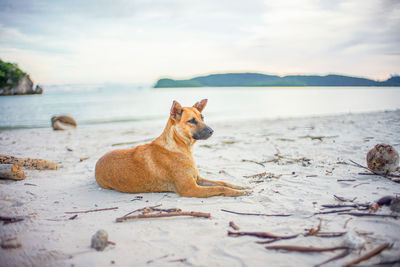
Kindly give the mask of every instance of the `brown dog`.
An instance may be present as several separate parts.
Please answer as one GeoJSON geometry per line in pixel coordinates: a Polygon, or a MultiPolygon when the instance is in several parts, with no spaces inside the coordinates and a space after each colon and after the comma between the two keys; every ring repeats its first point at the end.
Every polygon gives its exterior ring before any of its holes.
{"type": "Polygon", "coordinates": [[[98,184],[105,189],[114,189],[123,192],[134,193],[157,192],[175,192],[182,196],[189,197],[208,197],[221,195],[228,196],[238,196],[250,193],[245,187],[233,185],[222,181],[212,181],[200,177],[193,158],[192,150],[196,140],[203,140],[209,138],[214,131],[205,124],[201,113],[207,103],[206,98],[192,107],[182,107],[178,102],[174,101],[168,122],[162,134],[152,142],[132,148],[116,150],[108,153],[99,159],[96,165],[95,176],[98,184]]]}

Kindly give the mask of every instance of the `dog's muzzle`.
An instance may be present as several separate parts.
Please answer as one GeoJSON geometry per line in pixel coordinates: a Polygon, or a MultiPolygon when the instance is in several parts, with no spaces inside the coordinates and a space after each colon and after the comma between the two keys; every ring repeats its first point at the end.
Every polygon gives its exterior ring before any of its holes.
{"type": "Polygon", "coordinates": [[[204,140],[209,138],[213,133],[213,129],[211,129],[211,128],[207,126],[200,129],[200,130],[196,132],[192,135],[193,139],[198,140],[204,140]]]}

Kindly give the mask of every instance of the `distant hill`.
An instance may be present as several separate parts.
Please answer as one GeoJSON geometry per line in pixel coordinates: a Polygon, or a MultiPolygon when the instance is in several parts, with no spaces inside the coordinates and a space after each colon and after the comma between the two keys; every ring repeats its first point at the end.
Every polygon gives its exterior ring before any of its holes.
{"type": "Polygon", "coordinates": [[[339,75],[332,75],[332,74],[324,76],[312,75],[291,75],[280,77],[281,76],[253,73],[229,73],[225,74],[215,74],[197,77],[191,79],[185,80],[162,79],[158,80],[154,88],[188,87],[252,87],[275,86],[400,86],[400,76],[394,76],[387,80],[382,82],[369,79],[339,75]]]}

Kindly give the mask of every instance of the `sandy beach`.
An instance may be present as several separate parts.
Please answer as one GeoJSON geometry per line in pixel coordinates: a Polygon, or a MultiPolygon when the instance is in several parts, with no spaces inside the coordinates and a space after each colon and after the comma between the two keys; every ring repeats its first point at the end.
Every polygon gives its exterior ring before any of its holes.
{"type": "MultiPolygon", "coordinates": [[[[344,250],[317,253],[288,252],[264,249],[266,245],[255,242],[271,240],[248,236],[228,236],[228,231],[237,232],[228,225],[232,221],[244,232],[267,232],[282,236],[301,234],[297,238],[276,241],[270,245],[291,245],[320,247],[361,246],[350,251],[348,256],[326,264],[325,266],[341,266],[386,242],[392,246],[362,264],[370,265],[385,261],[399,260],[400,251],[400,219],[386,217],[357,217],[340,213],[314,214],[319,212],[332,210],[321,206],[327,204],[372,204],[382,196],[400,196],[400,184],[382,176],[358,174],[367,171],[351,165],[350,160],[366,166],[365,155],[376,143],[389,143],[400,152],[400,110],[394,111],[298,118],[294,119],[222,121],[209,122],[215,134],[207,141],[199,141],[195,146],[194,155],[202,177],[253,187],[252,195],[237,197],[185,198],[172,193],[127,194],[100,188],[94,178],[94,168],[97,160],[108,151],[138,145],[158,136],[162,132],[165,123],[130,123],[84,127],[69,131],[53,131],[49,128],[35,129],[5,130],[0,132],[0,153],[14,156],[46,159],[59,163],[60,169],[55,171],[24,170],[28,178],[20,181],[0,180],[0,216],[22,216],[22,221],[0,225],[0,239],[17,238],[22,247],[13,249],[0,249],[0,266],[313,266],[339,254],[344,250]],[[162,209],[178,208],[182,210],[210,213],[212,218],[177,217],[128,220],[117,224],[116,219],[139,208],[157,206],[162,209]],[[103,252],[90,248],[92,235],[99,229],[107,230],[110,242],[103,252]],[[316,230],[320,222],[320,232],[347,232],[342,236],[327,238],[305,234],[312,228],[316,230]],[[239,215],[221,210],[238,212],[288,216],[267,216],[239,215]],[[106,208],[115,209],[73,214],[68,212],[85,211],[106,208]],[[353,201],[341,203],[334,195],[353,201]]],[[[374,213],[396,215],[386,205],[374,213]]],[[[350,207],[351,212],[369,212],[350,207]]]]}

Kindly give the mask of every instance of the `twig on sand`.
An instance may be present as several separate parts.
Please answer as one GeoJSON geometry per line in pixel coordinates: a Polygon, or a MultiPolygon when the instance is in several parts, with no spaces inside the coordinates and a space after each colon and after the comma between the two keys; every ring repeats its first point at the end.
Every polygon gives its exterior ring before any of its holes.
{"type": "Polygon", "coordinates": [[[70,214],[83,213],[98,212],[98,211],[113,210],[118,209],[118,207],[111,207],[113,208],[109,208],[95,209],[83,211],[79,211],[65,212],[63,213],[70,214]]]}
{"type": "Polygon", "coordinates": [[[351,182],[356,181],[356,179],[337,179],[337,182],[351,182]]]}
{"type": "Polygon", "coordinates": [[[228,236],[254,236],[259,238],[263,238],[282,239],[290,239],[295,238],[300,235],[298,234],[286,236],[280,236],[267,232],[236,232],[228,231],[228,236]]]}
{"type": "Polygon", "coordinates": [[[368,182],[364,182],[353,186],[353,188],[355,188],[361,185],[368,184],[370,183],[368,182]]]}
{"type": "Polygon", "coordinates": [[[266,162],[259,162],[252,160],[242,159],[242,162],[248,162],[257,164],[262,166],[265,167],[264,163],[266,162]]]}
{"type": "Polygon", "coordinates": [[[360,208],[360,207],[365,208],[369,208],[370,206],[370,204],[324,204],[320,206],[328,209],[329,208],[360,208]]]}
{"type": "Polygon", "coordinates": [[[269,214],[253,213],[245,213],[232,211],[224,209],[221,209],[221,211],[235,214],[240,215],[248,215],[257,216],[261,216],[274,217],[272,216],[281,217],[287,217],[292,215],[290,214],[269,214]]]}
{"type": "Polygon", "coordinates": [[[333,251],[338,250],[349,249],[349,248],[345,246],[329,247],[325,248],[317,247],[315,247],[295,246],[291,245],[275,245],[271,246],[267,246],[264,248],[271,250],[284,250],[288,251],[305,252],[320,252],[333,251]]]}
{"type": "Polygon", "coordinates": [[[333,261],[340,259],[345,257],[351,253],[351,251],[352,250],[348,249],[339,254],[324,261],[314,266],[315,267],[317,267],[333,261]]]}
{"type": "Polygon", "coordinates": [[[15,223],[16,222],[23,221],[24,219],[24,218],[19,216],[17,217],[16,217],[0,216],[0,221],[3,221],[3,224],[15,223]]]}
{"type": "Polygon", "coordinates": [[[392,218],[396,219],[400,217],[400,215],[382,214],[366,213],[348,212],[344,212],[342,213],[337,213],[340,215],[349,215],[359,217],[385,217],[392,218]]]}
{"type": "Polygon", "coordinates": [[[230,227],[237,231],[237,230],[241,229],[232,221],[230,221],[229,224],[230,227]]]}
{"type": "Polygon", "coordinates": [[[136,212],[143,211],[152,211],[153,209],[158,207],[162,205],[163,204],[158,204],[158,205],[147,207],[142,208],[138,209],[135,210],[124,215],[123,217],[125,217],[136,212]]]}
{"type": "Polygon", "coordinates": [[[353,210],[351,209],[342,209],[340,210],[333,210],[327,211],[317,212],[312,215],[327,214],[334,213],[347,212],[353,210]]]}
{"type": "Polygon", "coordinates": [[[336,196],[338,195],[333,195],[336,200],[343,202],[354,202],[356,198],[356,197],[351,200],[349,199],[345,199],[344,197],[336,196]]]}
{"type": "Polygon", "coordinates": [[[343,266],[344,267],[348,267],[354,264],[357,264],[361,262],[369,259],[377,255],[384,250],[390,246],[390,244],[389,243],[385,243],[368,252],[362,256],[356,259],[351,261],[343,266]]]}
{"type": "MultiPolygon", "coordinates": [[[[348,160],[354,164],[348,164],[350,165],[361,168],[368,170],[371,173],[358,173],[361,175],[377,175],[386,178],[390,177],[395,178],[399,178],[400,176],[400,175],[392,174],[385,174],[385,175],[373,172],[373,171],[366,167],[352,160],[348,160]]],[[[395,180],[391,179],[396,182],[398,181],[396,180],[395,180]]]]}
{"type": "Polygon", "coordinates": [[[167,213],[147,214],[141,214],[129,216],[120,217],[116,219],[116,222],[122,222],[131,219],[150,218],[170,217],[177,216],[187,216],[198,217],[209,218],[211,217],[210,213],[206,213],[198,212],[190,211],[192,212],[173,212],[167,213]]]}

